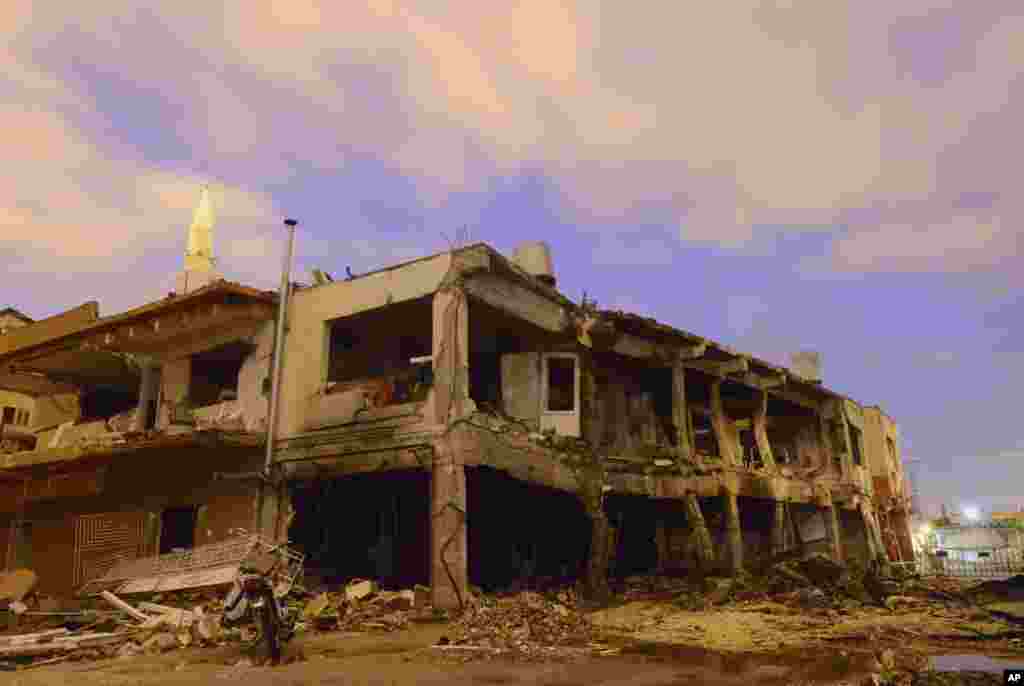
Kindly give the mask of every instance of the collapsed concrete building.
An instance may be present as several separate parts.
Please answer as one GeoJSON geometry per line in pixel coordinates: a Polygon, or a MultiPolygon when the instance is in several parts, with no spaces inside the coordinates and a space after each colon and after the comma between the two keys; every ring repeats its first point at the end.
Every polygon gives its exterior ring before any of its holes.
{"type": "Polygon", "coordinates": [[[0,456],[0,534],[6,567],[32,565],[46,590],[66,593],[120,561],[221,540],[239,527],[290,540],[307,554],[307,574],[329,581],[375,576],[385,587],[429,583],[436,607],[458,607],[470,584],[486,589],[582,579],[598,594],[610,578],[647,571],[735,573],[755,558],[795,549],[866,561],[910,558],[909,491],[902,474],[896,426],[879,408],[862,406],[822,385],[813,356],[789,370],[654,320],[571,301],[558,291],[547,246],[527,243],[510,259],[479,243],[351,278],[294,288],[289,299],[270,478],[263,478],[276,296],[211,277],[208,265],[187,265],[194,288],[114,317],[98,318],[94,303],[23,328],[19,339],[0,344],[0,384],[61,384],[81,396],[81,418],[38,434],[35,448],[0,456]]]}

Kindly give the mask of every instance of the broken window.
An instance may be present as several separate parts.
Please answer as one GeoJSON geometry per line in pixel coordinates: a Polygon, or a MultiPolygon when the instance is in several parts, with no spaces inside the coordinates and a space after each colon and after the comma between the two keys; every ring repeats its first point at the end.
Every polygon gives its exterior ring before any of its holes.
{"type": "Polygon", "coordinates": [[[189,388],[189,401],[192,407],[197,408],[237,399],[238,395],[238,379],[243,363],[253,349],[252,344],[239,341],[214,348],[191,356],[189,388]]]}
{"type": "Polygon", "coordinates": [[[161,513],[161,524],[159,553],[164,554],[193,548],[195,541],[195,529],[198,512],[198,507],[192,506],[191,507],[166,509],[161,513]]]}
{"type": "Polygon", "coordinates": [[[95,386],[83,390],[80,401],[82,422],[105,420],[125,412],[135,409],[138,403],[138,393],[136,388],[131,390],[119,387],[101,386],[95,386]]]}
{"type": "Polygon", "coordinates": [[[741,428],[739,432],[740,445],[742,449],[744,466],[749,467],[762,465],[762,461],[754,432],[752,428],[741,428]]]}
{"type": "Polygon", "coordinates": [[[576,412],[577,382],[577,366],[575,357],[550,355],[545,358],[546,362],[546,404],[545,411],[550,412],[576,412]]]}
{"type": "Polygon", "coordinates": [[[674,396],[672,377],[672,370],[668,368],[653,368],[645,371],[643,378],[643,388],[651,394],[651,404],[658,433],[656,442],[661,445],[676,447],[678,443],[678,432],[681,427],[675,427],[673,414],[674,396]]]}
{"type": "Polygon", "coordinates": [[[716,436],[713,427],[710,416],[707,410],[703,408],[694,408],[692,411],[694,442],[694,448],[697,453],[708,456],[717,456],[720,454],[716,436]]]}
{"type": "Polygon", "coordinates": [[[859,465],[863,464],[863,459],[861,449],[861,433],[860,429],[852,425],[849,425],[850,447],[851,456],[854,464],[859,465]]]}
{"type": "Polygon", "coordinates": [[[350,390],[355,386],[373,387],[373,405],[378,406],[423,400],[432,382],[432,356],[433,314],[430,298],[401,303],[330,322],[328,326],[328,364],[327,383],[328,393],[350,390]]]}

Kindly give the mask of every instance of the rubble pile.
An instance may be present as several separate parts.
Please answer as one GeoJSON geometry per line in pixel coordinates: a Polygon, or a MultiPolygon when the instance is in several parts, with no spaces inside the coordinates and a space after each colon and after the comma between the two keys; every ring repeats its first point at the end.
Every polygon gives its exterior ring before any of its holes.
{"type": "Polygon", "coordinates": [[[453,646],[472,646],[525,655],[550,655],[560,649],[580,648],[591,644],[593,628],[586,616],[577,610],[577,597],[573,590],[567,589],[545,595],[528,591],[509,596],[498,597],[472,593],[466,600],[465,610],[453,624],[448,643],[453,646]]]}
{"type": "Polygon", "coordinates": [[[428,589],[420,585],[411,590],[391,591],[380,591],[375,581],[357,579],[350,582],[339,592],[322,592],[305,601],[305,605],[299,610],[302,620],[297,629],[304,630],[384,631],[389,632],[406,628],[411,621],[430,613],[428,589]]]}

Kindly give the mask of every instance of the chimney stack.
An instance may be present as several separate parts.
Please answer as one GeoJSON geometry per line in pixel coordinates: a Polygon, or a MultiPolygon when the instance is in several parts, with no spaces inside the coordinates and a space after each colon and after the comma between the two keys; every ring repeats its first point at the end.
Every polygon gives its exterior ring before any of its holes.
{"type": "Polygon", "coordinates": [[[791,369],[799,376],[813,383],[822,383],[822,358],[820,353],[815,351],[799,351],[791,355],[791,369]]]}

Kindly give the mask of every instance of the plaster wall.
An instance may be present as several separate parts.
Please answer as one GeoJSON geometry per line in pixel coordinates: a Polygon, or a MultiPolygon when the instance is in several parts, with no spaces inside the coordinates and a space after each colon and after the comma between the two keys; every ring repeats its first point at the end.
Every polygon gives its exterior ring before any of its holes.
{"type": "Polygon", "coordinates": [[[864,409],[865,426],[864,439],[867,463],[870,467],[873,476],[889,479],[891,492],[897,493],[901,490],[902,482],[902,467],[898,428],[895,423],[876,407],[869,407],[864,409]],[[891,440],[895,450],[895,460],[890,457],[887,440],[891,440]]]}
{"type": "Polygon", "coordinates": [[[446,253],[396,268],[373,273],[350,281],[339,281],[294,292],[288,307],[288,333],[284,346],[285,371],[280,402],[279,437],[284,438],[301,432],[309,399],[322,392],[326,380],[328,344],[328,325],[331,321],[395,303],[416,299],[434,293],[453,265],[453,255],[446,253]]]}

